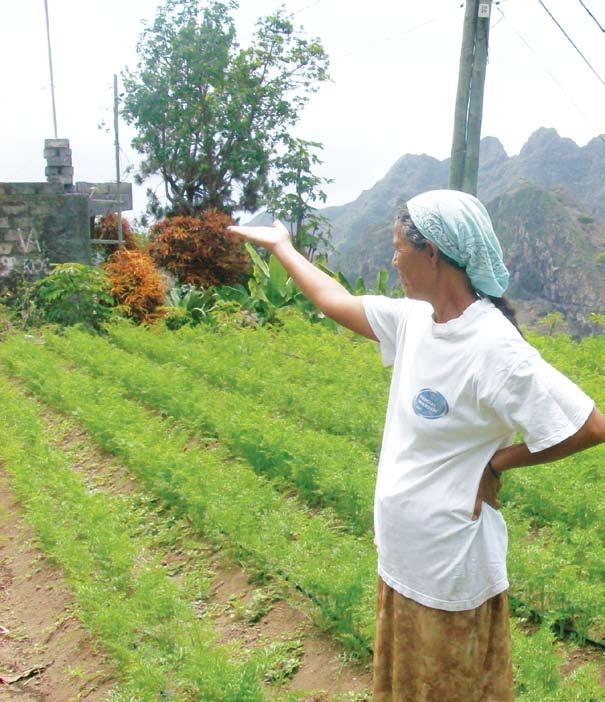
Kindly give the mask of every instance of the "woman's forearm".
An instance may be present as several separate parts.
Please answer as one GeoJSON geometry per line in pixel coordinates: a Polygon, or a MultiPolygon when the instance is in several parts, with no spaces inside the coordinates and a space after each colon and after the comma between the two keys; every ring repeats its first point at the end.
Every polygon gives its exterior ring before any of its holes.
{"type": "Polygon", "coordinates": [[[556,461],[583,450],[605,442],[605,416],[595,408],[583,426],[574,434],[558,444],[539,452],[530,452],[525,443],[516,444],[499,450],[493,457],[491,461],[493,468],[497,471],[505,471],[515,468],[541,464],[556,461]]]}
{"type": "Polygon", "coordinates": [[[275,245],[271,250],[306,297],[310,299],[322,312],[329,315],[329,311],[325,308],[330,306],[330,301],[336,298],[342,298],[351,295],[342,285],[314,265],[295,249],[290,241],[283,241],[275,245]]]}

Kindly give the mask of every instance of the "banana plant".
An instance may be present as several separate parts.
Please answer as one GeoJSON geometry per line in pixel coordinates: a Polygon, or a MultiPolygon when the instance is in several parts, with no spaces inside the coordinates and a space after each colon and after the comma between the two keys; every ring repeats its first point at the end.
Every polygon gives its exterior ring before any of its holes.
{"type": "Polygon", "coordinates": [[[268,262],[262,258],[250,243],[246,243],[246,248],[253,262],[253,274],[248,283],[249,292],[253,309],[260,317],[268,321],[274,319],[276,310],[282,307],[294,304],[304,309],[312,304],[307,300],[275,256],[271,255],[268,262]]]}

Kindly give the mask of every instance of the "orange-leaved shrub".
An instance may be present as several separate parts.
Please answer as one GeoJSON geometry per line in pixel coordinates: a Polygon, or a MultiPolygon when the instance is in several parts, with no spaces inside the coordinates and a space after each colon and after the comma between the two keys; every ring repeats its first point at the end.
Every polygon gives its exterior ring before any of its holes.
{"type": "Polygon", "coordinates": [[[153,259],[145,252],[138,250],[128,250],[123,248],[113,253],[104,267],[111,281],[112,286],[111,293],[122,308],[125,315],[141,323],[152,323],[165,316],[165,310],[162,306],[165,301],[167,288],[160,272],[155,265],[153,259]]]}
{"type": "MultiPolygon", "coordinates": [[[[117,213],[110,213],[99,218],[94,225],[94,238],[106,240],[118,240],[118,217],[117,213]]],[[[122,218],[122,229],[123,245],[126,249],[131,250],[138,248],[135,236],[129,223],[125,218],[122,218]]],[[[100,245],[108,257],[115,252],[118,246],[114,244],[100,245]]]]}
{"type": "Polygon", "coordinates": [[[240,239],[227,231],[227,227],[235,222],[228,215],[216,209],[207,209],[199,217],[185,216],[178,216],[167,218],[153,226],[150,232],[150,253],[159,266],[171,272],[183,284],[191,284],[203,287],[241,282],[250,268],[249,257],[240,239]]]}

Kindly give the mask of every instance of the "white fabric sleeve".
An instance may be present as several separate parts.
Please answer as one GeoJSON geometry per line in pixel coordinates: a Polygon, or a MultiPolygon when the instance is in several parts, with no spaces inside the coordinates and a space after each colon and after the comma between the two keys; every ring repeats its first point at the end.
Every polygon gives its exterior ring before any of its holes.
{"type": "Polygon", "coordinates": [[[491,401],[492,406],[501,419],[510,429],[521,433],[528,448],[532,453],[552,447],[573,435],[583,426],[596,404],[579,387],[541,358],[538,353],[516,365],[491,401]]]}
{"type": "Polygon", "coordinates": [[[394,364],[397,346],[397,333],[399,325],[406,313],[409,301],[405,298],[395,299],[378,295],[363,295],[361,297],[367,319],[374,333],[378,339],[383,365],[388,366],[394,364]]]}

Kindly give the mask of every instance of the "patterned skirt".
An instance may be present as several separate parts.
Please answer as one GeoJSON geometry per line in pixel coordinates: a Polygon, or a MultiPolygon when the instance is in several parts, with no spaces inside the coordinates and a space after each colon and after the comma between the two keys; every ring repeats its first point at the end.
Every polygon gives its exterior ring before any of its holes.
{"type": "Polygon", "coordinates": [[[451,612],[424,606],[396,592],[379,577],[377,600],[377,623],[374,650],[374,686],[373,702],[514,702],[514,697],[508,600],[506,591],[491,598],[473,610],[451,612]]]}

